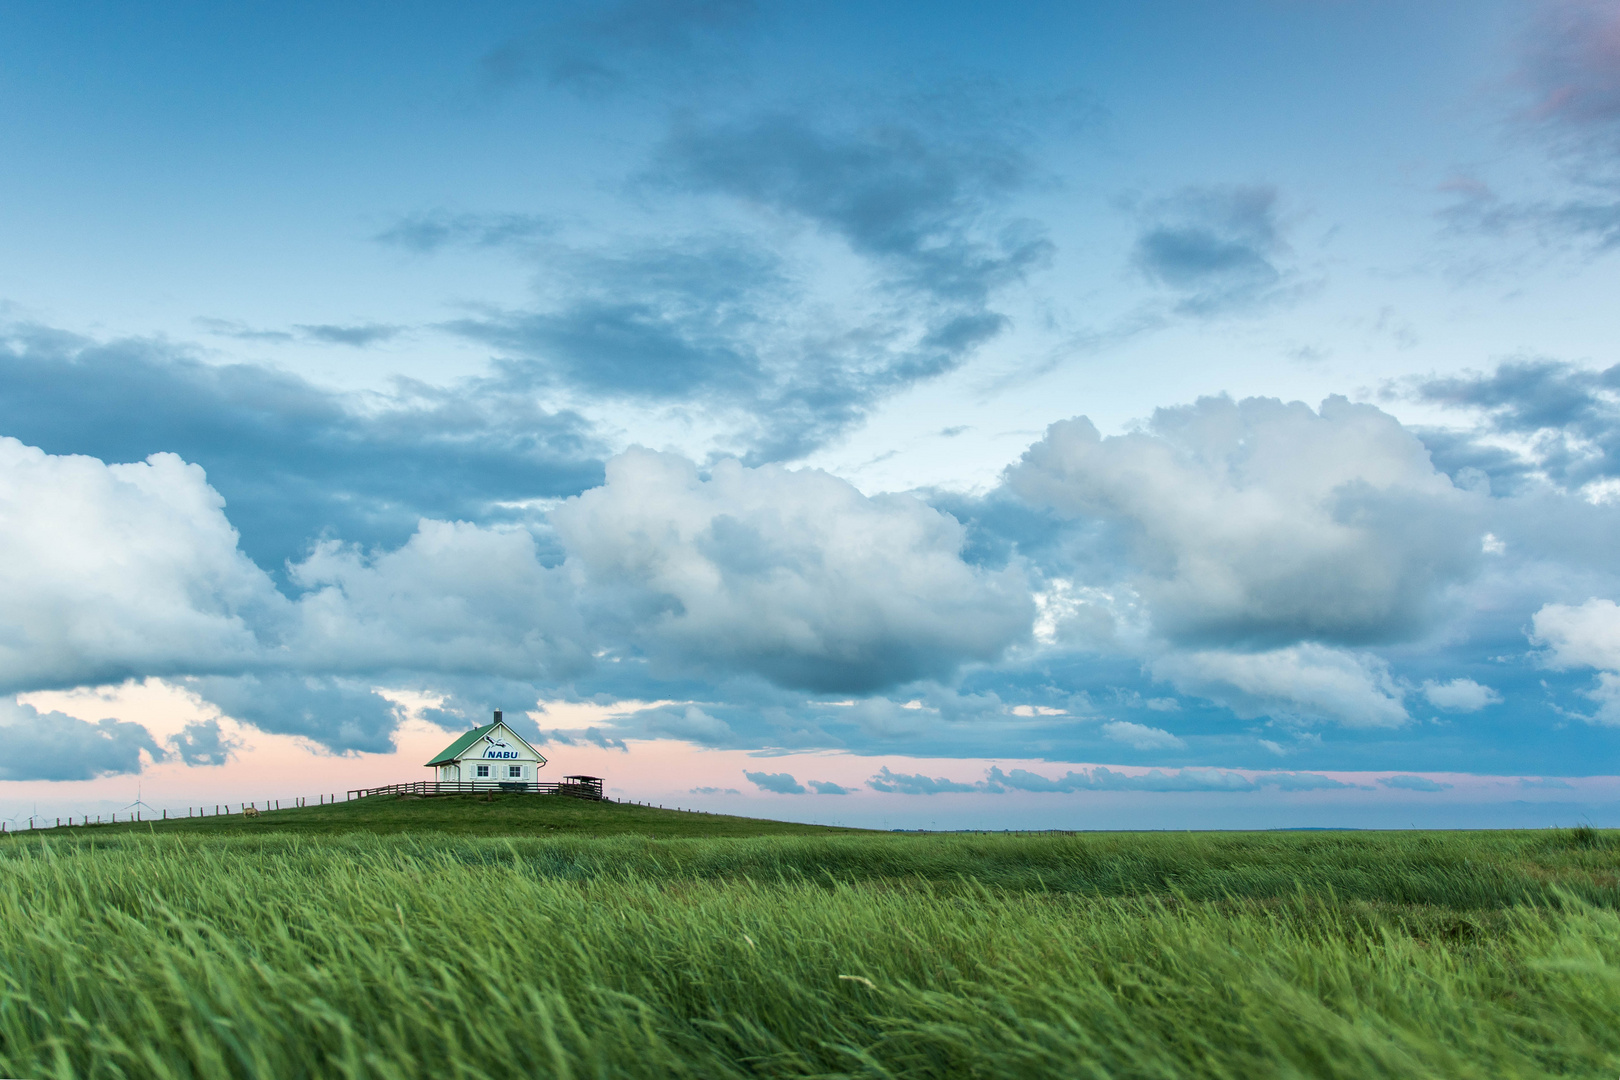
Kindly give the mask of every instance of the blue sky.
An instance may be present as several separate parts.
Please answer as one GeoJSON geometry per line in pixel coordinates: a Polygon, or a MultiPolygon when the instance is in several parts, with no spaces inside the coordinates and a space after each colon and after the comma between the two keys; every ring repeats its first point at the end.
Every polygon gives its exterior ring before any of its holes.
{"type": "Polygon", "coordinates": [[[1008,790],[1103,803],[1159,792],[1161,822],[1292,823],[1302,776],[1362,776],[1366,819],[1496,823],[1613,815],[1620,716],[1620,358],[1614,355],[1620,237],[1620,6],[1612,2],[792,5],[735,0],[632,0],[591,5],[9,5],[0,16],[0,615],[0,799],[94,799],[144,776],[185,794],[245,774],[257,745],[414,774],[401,732],[455,730],[501,706],[562,752],[728,754],[707,794],[805,816],[807,754],[871,764],[862,797],[961,802],[1008,790]],[[1509,797],[1434,810],[1459,776],[1582,781],[1508,819],[1509,797]],[[908,762],[961,764],[948,790],[896,782],[908,762]],[[155,720],[151,694],[185,707],[155,720]]]}

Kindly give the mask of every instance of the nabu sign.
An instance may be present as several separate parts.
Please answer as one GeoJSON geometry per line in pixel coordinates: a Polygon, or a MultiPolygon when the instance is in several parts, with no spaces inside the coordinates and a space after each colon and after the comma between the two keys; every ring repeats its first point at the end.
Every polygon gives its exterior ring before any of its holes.
{"type": "Polygon", "coordinates": [[[526,740],[504,723],[500,711],[495,711],[492,723],[465,732],[426,764],[434,770],[436,782],[493,787],[530,786],[537,782],[536,770],[546,765],[546,759],[526,740]]]}

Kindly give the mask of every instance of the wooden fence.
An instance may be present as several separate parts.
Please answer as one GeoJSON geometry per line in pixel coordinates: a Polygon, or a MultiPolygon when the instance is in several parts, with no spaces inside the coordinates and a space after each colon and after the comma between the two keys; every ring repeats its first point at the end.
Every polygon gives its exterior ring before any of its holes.
{"type": "Polygon", "coordinates": [[[425,797],[460,794],[511,792],[567,796],[597,801],[605,799],[601,780],[593,778],[558,782],[485,781],[421,781],[401,783],[366,789],[355,789],[348,792],[348,799],[362,798],[378,795],[411,795],[425,797]]]}

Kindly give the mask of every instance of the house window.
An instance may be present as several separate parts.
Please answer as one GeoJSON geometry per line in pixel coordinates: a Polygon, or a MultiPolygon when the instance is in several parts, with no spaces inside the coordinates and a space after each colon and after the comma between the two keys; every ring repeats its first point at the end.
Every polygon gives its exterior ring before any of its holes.
{"type": "Polygon", "coordinates": [[[476,776],[480,778],[486,778],[490,776],[490,766],[486,764],[476,765],[476,776]]]}
{"type": "Polygon", "coordinates": [[[514,779],[521,779],[523,776],[523,767],[520,765],[512,765],[508,767],[508,777],[514,779]]]}

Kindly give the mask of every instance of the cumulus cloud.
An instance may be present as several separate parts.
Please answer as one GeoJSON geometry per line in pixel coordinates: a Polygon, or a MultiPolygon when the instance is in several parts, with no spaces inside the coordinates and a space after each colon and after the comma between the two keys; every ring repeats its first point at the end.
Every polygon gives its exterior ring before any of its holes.
{"type": "Polygon", "coordinates": [[[1588,721],[1620,727],[1620,606],[1605,598],[1592,598],[1579,605],[1552,603],[1545,605],[1532,616],[1531,643],[1545,648],[1541,661],[1554,669],[1599,668],[1596,684],[1584,694],[1598,704],[1598,711],[1588,721]]]}
{"type": "Polygon", "coordinates": [[[157,452],[172,453],[207,470],[209,483],[228,504],[245,552],[270,570],[304,557],[315,539],[330,535],[366,545],[397,546],[412,534],[422,517],[493,523],[525,518],[522,508],[536,500],[568,496],[600,482],[603,451],[581,417],[540,408],[532,387],[510,385],[498,379],[466,380],[445,388],[401,381],[390,394],[336,393],[267,366],[205,364],[160,342],[133,340],[100,342],[36,326],[0,326],[0,431],[55,455],[84,454],[108,462],[140,461],[157,452]]]}
{"type": "Polygon", "coordinates": [[[1274,716],[1305,723],[1326,721],[1356,728],[1390,728],[1404,725],[1410,718],[1403,702],[1403,692],[1392,676],[1386,662],[1370,654],[1307,643],[1280,649],[1249,653],[1215,650],[1168,652],[1150,661],[1152,673],[1175,684],[1179,690],[1212,699],[1244,718],[1274,716]]]}
{"type": "Polygon", "coordinates": [[[340,688],[332,676],[436,673],[556,680],[588,667],[591,642],[565,571],[544,567],[535,540],[527,530],[427,521],[397,550],[365,553],[356,547],[324,542],[287,573],[299,594],[290,601],[240,549],[221,498],[198,467],[166,453],[129,465],[50,455],[8,438],[0,443],[0,688],[16,691],[111,683],[151,676],[190,678],[198,692],[239,718],[269,730],[304,735],[338,749],[385,749],[397,716],[367,683],[340,688]]]}
{"type": "Polygon", "coordinates": [[[41,713],[32,707],[0,698],[0,780],[85,780],[107,775],[137,773],[143,767],[142,752],[157,761],[166,756],[146,728],[135,723],[108,718],[92,723],[54,712],[41,713]]]}
{"type": "Polygon", "coordinates": [[[326,671],[382,672],[392,670],[431,671],[524,679],[557,679],[579,672],[590,664],[591,637],[581,621],[572,584],[564,572],[543,566],[534,536],[522,527],[482,527],[468,523],[424,520],[406,543],[397,549],[370,553],[334,541],[319,543],[306,560],[288,567],[290,580],[304,591],[298,602],[300,619],[291,646],[319,660],[326,671]]]}
{"type": "Polygon", "coordinates": [[[1162,729],[1127,721],[1112,721],[1102,725],[1102,730],[1106,737],[1114,741],[1124,743],[1138,750],[1179,749],[1186,747],[1183,740],[1167,731],[1162,729]]]}
{"type": "Polygon", "coordinates": [[[611,460],[606,484],[558,506],[551,517],[573,567],[602,599],[599,616],[618,619],[617,634],[671,664],[702,664],[715,671],[755,673],[784,686],[823,692],[867,692],[925,677],[944,676],[965,662],[991,660],[1026,634],[1034,609],[1016,569],[990,573],[962,561],[963,530],[955,520],[908,496],[864,496],[848,483],[818,471],[746,466],[728,459],[715,465],[707,479],[685,458],[635,449],[611,460]]]}
{"type": "Polygon", "coordinates": [[[830,795],[844,795],[852,793],[855,789],[849,788],[830,781],[819,781],[813,780],[808,782],[817,794],[830,795]]]}
{"type": "Polygon", "coordinates": [[[1620,672],[1620,606],[1607,598],[1592,598],[1579,605],[1547,603],[1532,616],[1531,642],[1547,649],[1546,657],[1549,664],[1560,669],[1587,667],[1620,672]]]}
{"type": "Polygon", "coordinates": [[[269,581],[238,549],[236,533],[224,515],[224,501],[208,484],[202,470],[171,454],[155,454],[143,462],[108,465],[91,457],[58,457],[0,436],[0,692],[120,682],[127,678],[237,668],[254,663],[260,647],[253,625],[286,606],[269,581]]]}
{"type": "Polygon", "coordinates": [[[1105,527],[1130,553],[1123,580],[1147,602],[1154,630],[1178,645],[1264,648],[1304,641],[1353,646],[1407,640],[1433,624],[1448,588],[1473,574],[1481,557],[1481,526],[1475,500],[1435,469],[1423,444],[1392,417],[1373,407],[1330,396],[1317,412],[1299,402],[1202,398],[1193,406],[1158,410],[1144,430],[1104,439],[1085,418],[1054,424],[1007,474],[1011,487],[1029,501],[1082,523],[1105,527]]]}
{"type": "Polygon", "coordinates": [[[1503,700],[1500,694],[1492,688],[1465,678],[1457,678],[1448,682],[1426,681],[1422,684],[1423,696],[1436,708],[1454,712],[1476,712],[1490,705],[1497,704],[1503,700]]]}

